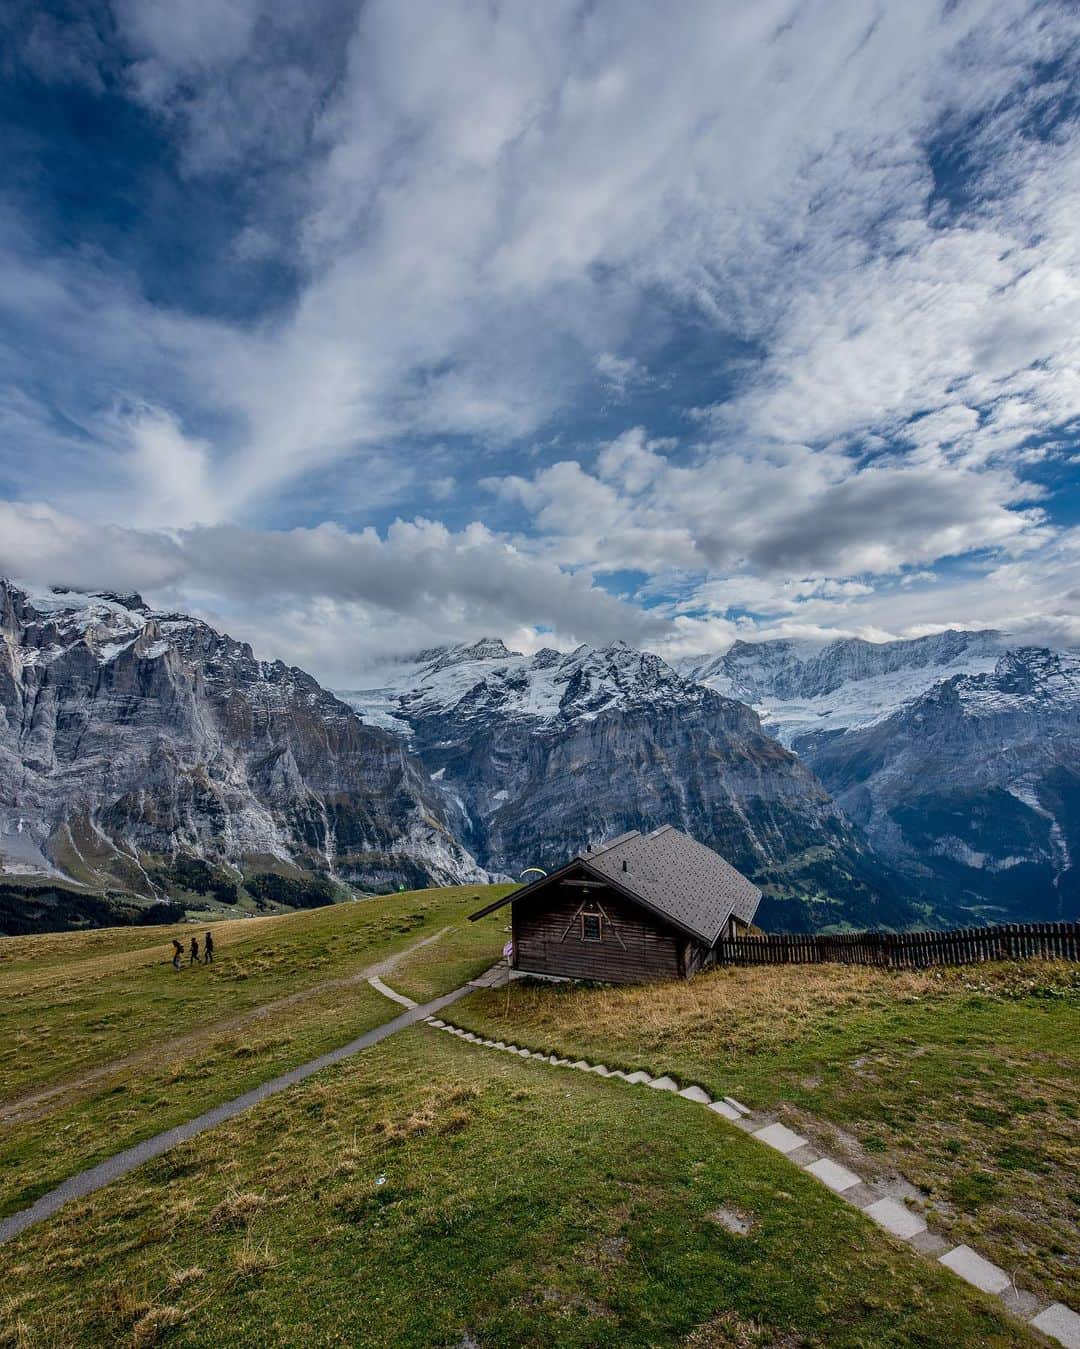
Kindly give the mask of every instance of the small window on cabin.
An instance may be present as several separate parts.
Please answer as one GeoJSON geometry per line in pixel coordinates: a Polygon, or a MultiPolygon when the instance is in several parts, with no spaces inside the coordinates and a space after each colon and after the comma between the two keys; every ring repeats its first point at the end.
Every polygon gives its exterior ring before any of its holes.
{"type": "Polygon", "coordinates": [[[602,938],[602,915],[598,912],[582,912],[581,917],[581,940],[586,941],[600,942],[602,938]]]}

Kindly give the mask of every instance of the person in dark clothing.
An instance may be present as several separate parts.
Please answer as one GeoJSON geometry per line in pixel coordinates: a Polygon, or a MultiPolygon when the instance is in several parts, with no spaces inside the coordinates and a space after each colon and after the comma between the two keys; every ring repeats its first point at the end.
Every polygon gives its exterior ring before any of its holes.
{"type": "Polygon", "coordinates": [[[177,970],[181,969],[181,963],[183,952],[183,947],[180,941],[174,938],[172,942],[173,948],[173,956],[172,961],[173,967],[177,970]]]}
{"type": "Polygon", "coordinates": [[[193,936],[190,943],[189,960],[189,964],[202,963],[199,954],[199,949],[198,938],[193,936]]]}
{"type": "Polygon", "coordinates": [[[213,963],[214,953],[214,944],[211,931],[207,931],[204,938],[203,948],[204,950],[204,964],[213,963]]]}

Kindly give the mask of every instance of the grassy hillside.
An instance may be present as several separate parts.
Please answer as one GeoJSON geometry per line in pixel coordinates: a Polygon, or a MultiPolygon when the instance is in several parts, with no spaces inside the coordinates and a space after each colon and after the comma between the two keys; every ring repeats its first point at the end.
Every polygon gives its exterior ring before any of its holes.
{"type": "Polygon", "coordinates": [[[265,919],[216,924],[217,959],[210,968],[171,966],[171,936],[186,940],[204,930],[186,924],[160,930],[126,928],[8,939],[0,945],[0,1214],[19,1208],[73,1172],[353,1038],[397,1014],[401,1009],[366,985],[364,971],[415,947],[394,972],[396,985],[422,999],[448,991],[490,966],[506,941],[497,915],[476,925],[465,921],[482,895],[502,893],[494,887],[424,891],[265,919]]]}
{"type": "Polygon", "coordinates": [[[208,1345],[594,1346],[827,1344],[831,1345],[1034,1345],[1034,1337],[941,1270],[891,1241],[808,1177],[716,1118],[659,1094],[480,1051],[419,1027],[206,1135],[0,1249],[7,1344],[208,1345]],[[736,1208],[755,1222],[747,1237],[733,1236],[711,1217],[721,1205],[736,1208]]]}
{"type": "Polygon", "coordinates": [[[859,1173],[871,1177],[897,1171],[922,1189],[931,1206],[931,1223],[959,1242],[967,1241],[1047,1295],[1080,1306],[1080,1193],[1077,1182],[1080,1099],[1080,966],[1037,961],[918,972],[891,972],[838,966],[725,969],[667,988],[593,988],[518,982],[508,992],[475,994],[454,1009],[454,1021],[489,1036],[622,1068],[672,1072],[681,1082],[698,1082],[714,1095],[731,1094],[756,1109],[776,1109],[833,1155],[845,1156],[859,1173]]]}
{"type": "Polygon", "coordinates": [[[460,939],[473,954],[471,974],[497,958],[504,940],[497,919],[470,926],[465,919],[480,901],[506,892],[508,886],[427,890],[260,919],[241,919],[214,924],[217,961],[210,968],[171,968],[173,937],[186,946],[193,935],[201,940],[206,928],[187,923],[151,928],[102,930],[15,938],[0,942],[0,978],[4,995],[0,1008],[0,1102],[182,1032],[228,1018],[286,994],[292,994],[355,971],[451,924],[461,928],[460,939]]]}
{"type": "MultiPolygon", "coordinates": [[[[939,1346],[1036,1344],[1038,1339],[989,1300],[885,1234],[797,1168],[710,1113],[658,1093],[477,1049],[422,1026],[401,1033],[175,1150],[0,1247],[0,1346],[365,1344],[444,1345],[939,1346]],[[721,1205],[749,1219],[750,1232],[734,1236],[717,1220],[721,1205]]],[[[1072,1300],[1077,1241],[1066,1222],[1076,1095],[1075,970],[1038,964],[941,974],[891,976],[848,969],[722,971],[687,984],[620,990],[517,985],[456,1004],[454,1020],[511,1034],[520,1043],[579,1049],[609,1063],[664,1068],[763,1106],[775,1101],[813,1131],[819,1118],[845,1126],[863,1172],[894,1163],[928,1187],[986,1174],[948,1199],[945,1219],[981,1249],[1072,1300]]],[[[217,964],[173,971],[169,930],[122,928],[0,941],[0,1213],[17,1209],[67,1175],[388,1020],[400,1010],[364,982],[371,968],[418,1001],[449,990],[491,964],[504,944],[505,911],[469,925],[478,890],[422,891],[272,918],[217,924],[217,964]]]]}

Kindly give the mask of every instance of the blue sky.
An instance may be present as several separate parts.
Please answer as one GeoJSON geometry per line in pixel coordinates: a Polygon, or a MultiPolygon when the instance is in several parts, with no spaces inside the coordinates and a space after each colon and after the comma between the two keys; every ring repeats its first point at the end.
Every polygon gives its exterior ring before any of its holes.
{"type": "Polygon", "coordinates": [[[795,0],[697,4],[318,1],[300,8],[240,0],[13,3],[2,65],[0,231],[0,570],[37,583],[141,588],[157,603],[189,608],[334,682],[416,647],[494,632],[516,646],[624,639],[675,655],[717,649],[739,636],[916,635],[948,625],[1003,625],[1027,640],[1080,641],[1080,236],[1079,13],[1072,3],[795,0]]]}

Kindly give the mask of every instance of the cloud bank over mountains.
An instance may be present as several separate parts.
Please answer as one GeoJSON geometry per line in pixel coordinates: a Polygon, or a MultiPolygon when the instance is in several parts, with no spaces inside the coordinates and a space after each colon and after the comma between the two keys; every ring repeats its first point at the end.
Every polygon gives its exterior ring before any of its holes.
{"type": "Polygon", "coordinates": [[[144,588],[325,676],[436,640],[494,631],[516,645],[625,639],[674,652],[711,649],[756,632],[907,634],[962,623],[1079,639],[1080,135],[1077,128],[1080,15],[1065,2],[691,4],[671,15],[647,4],[319,3],[294,13],[256,0],[25,5],[15,12],[3,115],[13,172],[0,200],[0,571],[40,582],[144,588]]]}

